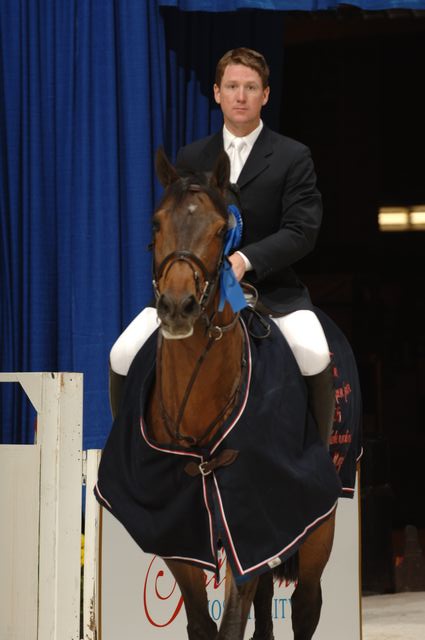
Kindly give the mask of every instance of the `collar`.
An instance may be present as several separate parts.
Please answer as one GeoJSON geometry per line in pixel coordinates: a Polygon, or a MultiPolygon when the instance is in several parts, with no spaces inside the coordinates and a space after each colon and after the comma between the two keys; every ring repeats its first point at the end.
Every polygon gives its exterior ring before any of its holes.
{"type": "Polygon", "coordinates": [[[251,150],[260,134],[262,129],[264,125],[261,119],[259,125],[250,133],[247,136],[236,136],[229,131],[225,125],[223,125],[223,145],[225,150],[228,151],[230,145],[236,137],[240,139],[245,141],[248,149],[251,150]]]}

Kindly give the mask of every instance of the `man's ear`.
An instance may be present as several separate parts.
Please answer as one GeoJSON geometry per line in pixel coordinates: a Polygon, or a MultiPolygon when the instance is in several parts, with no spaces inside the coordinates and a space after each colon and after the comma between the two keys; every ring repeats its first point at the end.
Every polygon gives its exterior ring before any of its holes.
{"type": "Polygon", "coordinates": [[[213,88],[214,94],[214,98],[217,104],[220,104],[220,87],[216,84],[214,84],[213,88]]]}
{"type": "Polygon", "coordinates": [[[209,184],[213,187],[217,188],[221,193],[224,193],[228,186],[230,181],[230,162],[229,158],[227,154],[223,149],[220,153],[216,161],[213,171],[209,180],[209,184]]]}
{"type": "Polygon", "coordinates": [[[162,186],[166,188],[174,182],[180,178],[173,166],[169,161],[162,146],[157,149],[155,160],[155,168],[157,176],[162,186]]]}

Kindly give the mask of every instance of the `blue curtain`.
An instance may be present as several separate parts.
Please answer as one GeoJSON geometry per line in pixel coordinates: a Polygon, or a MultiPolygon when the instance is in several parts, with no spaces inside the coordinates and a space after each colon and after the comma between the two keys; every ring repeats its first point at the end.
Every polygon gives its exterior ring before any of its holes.
{"type": "Polygon", "coordinates": [[[257,9],[279,11],[313,11],[335,9],[342,5],[351,5],[366,10],[372,11],[390,9],[425,9],[425,0],[305,0],[157,0],[161,6],[175,7],[185,11],[228,12],[236,11],[242,9],[257,9]]]}
{"type": "MultiPolygon", "coordinates": [[[[0,273],[1,371],[71,370],[84,372],[84,446],[101,447],[110,428],[107,392],[107,363],[110,346],[129,321],[151,299],[150,256],[145,248],[150,240],[150,216],[161,191],[153,174],[153,152],[163,142],[173,158],[179,145],[221,127],[221,116],[211,97],[215,62],[226,49],[242,44],[261,49],[274,64],[274,96],[280,95],[282,17],[265,12],[246,12],[243,16],[183,14],[175,9],[159,9],[156,0],[108,0],[53,2],[45,0],[3,0],[0,6],[0,99],[1,152],[0,157],[0,273]]],[[[34,417],[14,385],[0,384],[0,442],[31,442],[34,417]]],[[[280,103],[275,98],[268,112],[269,123],[276,121],[280,103]]]]}
{"type": "MultiPolygon", "coordinates": [[[[150,276],[150,256],[146,248],[151,236],[149,221],[159,190],[153,174],[153,152],[163,141],[165,114],[165,49],[162,23],[155,0],[114,2],[109,0],[51,2],[47,0],[2,0],[0,11],[0,143],[0,273],[1,371],[71,370],[84,372],[84,418],[85,446],[101,446],[110,427],[107,393],[107,365],[109,348],[122,328],[151,297],[150,276]]],[[[0,442],[29,442],[32,435],[26,407],[16,400],[17,390],[1,383],[0,442]]]]}

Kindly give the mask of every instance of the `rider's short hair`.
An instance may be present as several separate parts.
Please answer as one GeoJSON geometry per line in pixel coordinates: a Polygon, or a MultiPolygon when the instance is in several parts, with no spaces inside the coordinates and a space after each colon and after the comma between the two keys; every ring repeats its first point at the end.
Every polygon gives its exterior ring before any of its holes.
{"type": "Polygon", "coordinates": [[[243,65],[254,69],[260,76],[262,81],[263,89],[267,88],[269,85],[269,77],[270,71],[267,62],[262,54],[254,50],[245,47],[241,47],[227,51],[219,61],[216,68],[215,82],[219,87],[225,70],[228,65],[243,65]]]}

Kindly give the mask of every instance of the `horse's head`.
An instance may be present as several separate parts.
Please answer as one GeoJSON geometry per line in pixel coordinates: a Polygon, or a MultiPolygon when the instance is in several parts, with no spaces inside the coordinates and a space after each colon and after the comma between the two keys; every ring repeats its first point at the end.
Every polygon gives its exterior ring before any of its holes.
{"type": "Polygon", "coordinates": [[[157,153],[156,162],[157,175],[166,192],[153,217],[153,252],[154,285],[162,333],[165,338],[180,339],[192,335],[195,322],[207,307],[211,305],[217,292],[219,275],[223,259],[224,242],[228,226],[228,215],[223,194],[228,185],[230,167],[227,155],[223,150],[210,177],[195,175],[180,177],[161,148],[157,153]]]}

